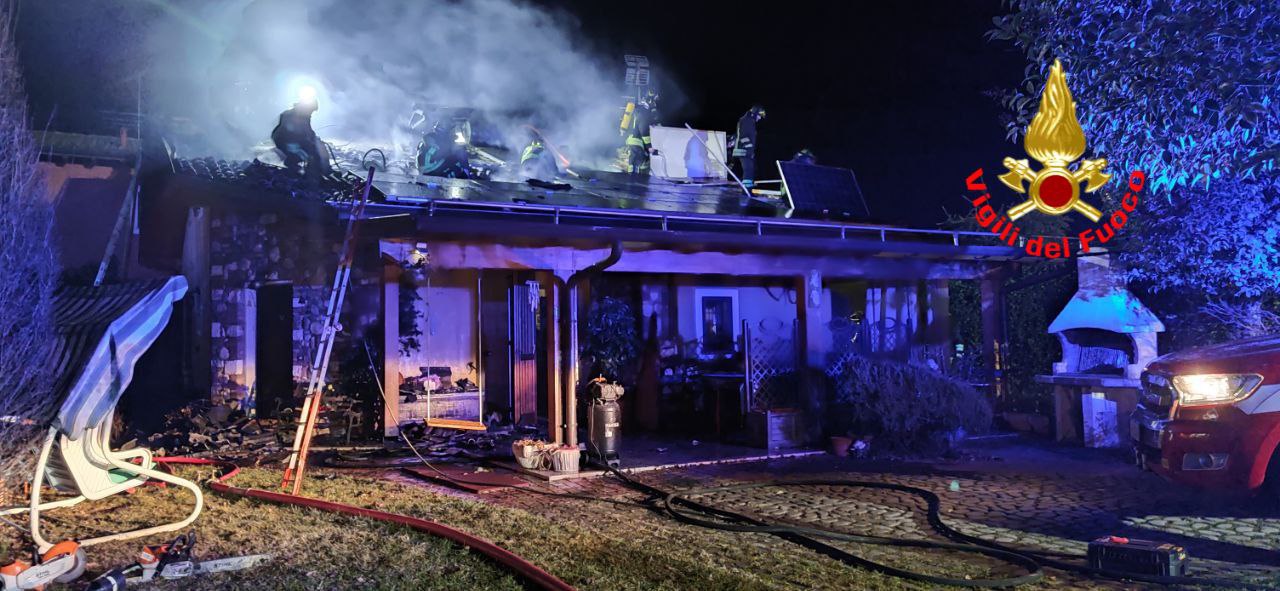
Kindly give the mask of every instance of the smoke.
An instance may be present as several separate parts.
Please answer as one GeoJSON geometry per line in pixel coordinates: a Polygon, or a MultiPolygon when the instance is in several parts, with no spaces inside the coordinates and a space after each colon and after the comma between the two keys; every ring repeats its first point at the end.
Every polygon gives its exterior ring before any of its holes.
{"type": "Polygon", "coordinates": [[[372,0],[364,2],[337,0],[228,0],[194,3],[182,9],[161,0],[150,0],[167,11],[166,25],[154,31],[149,102],[171,112],[184,110],[203,138],[201,149],[225,156],[247,156],[255,144],[265,141],[280,112],[292,104],[303,85],[316,87],[320,108],[312,122],[320,137],[340,145],[390,147],[401,158],[419,139],[408,131],[409,116],[415,107],[471,107],[482,111],[499,127],[508,144],[518,147],[525,140],[524,124],[536,124],[556,143],[579,155],[600,152],[617,144],[616,120],[622,88],[620,71],[598,58],[581,42],[587,35],[573,18],[514,0],[372,0]]]}

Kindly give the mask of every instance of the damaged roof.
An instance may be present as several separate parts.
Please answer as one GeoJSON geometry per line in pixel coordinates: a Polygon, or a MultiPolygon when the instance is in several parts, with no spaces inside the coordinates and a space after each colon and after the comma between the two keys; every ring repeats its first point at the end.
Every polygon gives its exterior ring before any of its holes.
{"type": "Polygon", "coordinates": [[[539,204],[564,207],[576,207],[719,215],[751,215],[759,217],[781,217],[770,202],[758,200],[749,209],[743,191],[733,182],[699,183],[678,183],[656,177],[597,171],[585,171],[578,176],[562,177],[555,181],[563,187],[554,189],[525,182],[417,177],[384,173],[375,173],[375,184],[391,203],[428,203],[439,200],[496,203],[539,204]]]}
{"type": "MultiPolygon", "coordinates": [[[[968,259],[1013,260],[1024,258],[1022,250],[1000,244],[997,237],[985,232],[906,228],[877,224],[787,218],[788,209],[775,200],[747,199],[736,183],[681,183],[650,176],[588,170],[556,181],[555,189],[545,183],[447,178],[376,171],[368,215],[376,220],[371,231],[382,236],[411,238],[425,233],[436,236],[459,232],[474,238],[525,237],[562,242],[610,233],[611,239],[654,241],[661,235],[713,247],[718,236],[794,249],[822,250],[857,246],[860,251],[895,251],[898,256],[921,256],[931,259],[963,258],[968,259]]],[[[362,189],[364,173],[343,172],[319,185],[304,182],[282,168],[256,161],[225,161],[208,159],[174,160],[172,171],[183,177],[198,177],[217,185],[241,188],[239,198],[251,192],[260,207],[262,197],[273,194],[305,204],[338,206],[340,213],[362,189]]]]}

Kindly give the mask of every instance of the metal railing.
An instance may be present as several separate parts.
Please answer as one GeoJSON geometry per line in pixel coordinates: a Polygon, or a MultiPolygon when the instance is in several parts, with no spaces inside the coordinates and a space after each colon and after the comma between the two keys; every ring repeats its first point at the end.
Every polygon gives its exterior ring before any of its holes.
{"type": "Polygon", "coordinates": [[[669,213],[645,210],[604,208],[585,206],[565,206],[510,202],[506,203],[420,197],[388,196],[391,203],[377,204],[376,208],[406,209],[417,211],[426,210],[427,215],[434,216],[443,213],[469,213],[494,212],[510,216],[543,216],[557,226],[570,219],[591,218],[652,221],[656,227],[670,232],[674,223],[717,225],[747,230],[758,236],[766,236],[766,230],[829,230],[832,238],[847,239],[851,234],[864,237],[870,235],[885,243],[892,236],[902,236],[918,240],[942,238],[955,246],[961,246],[962,238],[972,238],[974,242],[982,241],[981,245],[1010,247],[1001,243],[998,236],[988,232],[911,228],[869,224],[687,213],[669,213]]]}

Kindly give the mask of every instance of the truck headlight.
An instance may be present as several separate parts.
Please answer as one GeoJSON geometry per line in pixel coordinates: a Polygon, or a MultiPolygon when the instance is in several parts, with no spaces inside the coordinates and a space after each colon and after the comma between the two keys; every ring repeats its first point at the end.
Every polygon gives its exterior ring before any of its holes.
{"type": "Polygon", "coordinates": [[[1233,403],[1244,399],[1253,393],[1262,380],[1261,375],[1251,374],[1197,374],[1175,376],[1172,380],[1172,384],[1179,396],[1178,403],[1183,406],[1201,406],[1233,403]]]}

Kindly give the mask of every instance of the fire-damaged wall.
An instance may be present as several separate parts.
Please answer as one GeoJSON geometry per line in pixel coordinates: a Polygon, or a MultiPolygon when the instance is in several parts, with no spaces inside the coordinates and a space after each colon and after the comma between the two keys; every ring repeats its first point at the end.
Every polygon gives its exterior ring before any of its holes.
{"type": "MultiPolygon", "coordinates": [[[[315,222],[283,219],[279,214],[230,211],[215,211],[210,222],[210,244],[211,346],[212,396],[215,402],[240,401],[248,394],[257,376],[257,344],[270,336],[258,334],[257,290],[264,285],[286,282],[291,288],[291,315],[288,339],[292,352],[289,372],[295,381],[305,378],[326,308],[325,294],[339,246],[315,222]]],[[[284,392],[270,392],[268,398],[287,398],[284,392]]],[[[275,330],[282,330],[283,323],[276,323],[275,330]]]]}
{"type": "MultiPolygon", "coordinates": [[[[215,403],[241,401],[253,390],[257,401],[267,399],[280,404],[258,406],[269,413],[281,404],[292,405],[296,381],[305,381],[320,332],[346,226],[337,208],[326,201],[355,189],[327,185],[311,190],[281,183],[277,173],[260,167],[203,161],[175,161],[176,173],[167,167],[144,177],[138,217],[140,262],[153,270],[186,275],[190,284],[188,328],[193,344],[189,349],[193,367],[209,367],[209,373],[192,374],[190,388],[209,393],[215,403]]],[[[365,339],[368,328],[377,324],[378,273],[365,273],[361,269],[378,269],[376,249],[358,250],[342,320],[343,331],[332,357],[334,364],[352,360],[350,345],[365,339]]]]}

